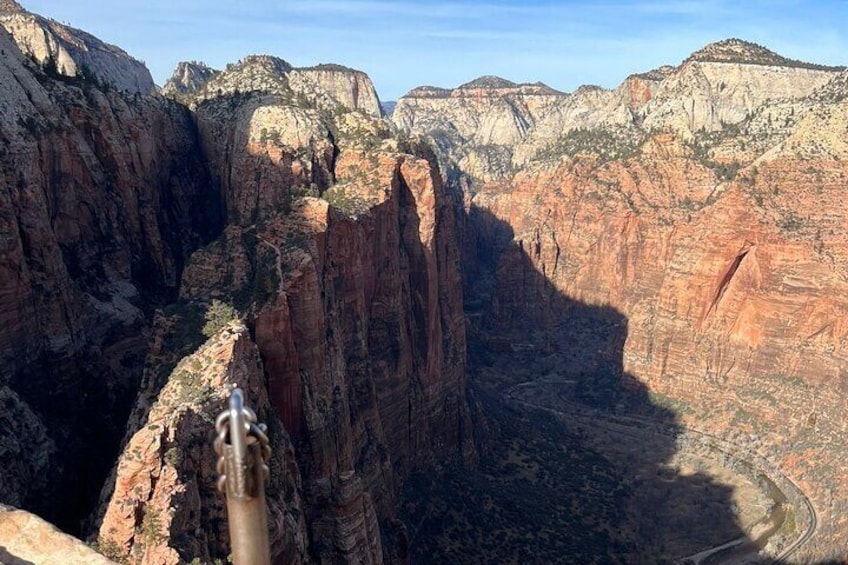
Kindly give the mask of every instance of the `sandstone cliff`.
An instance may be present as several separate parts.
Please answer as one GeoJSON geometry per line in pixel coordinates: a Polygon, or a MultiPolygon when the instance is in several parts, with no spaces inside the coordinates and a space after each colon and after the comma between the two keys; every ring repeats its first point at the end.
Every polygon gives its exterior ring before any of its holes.
{"type": "MultiPolygon", "coordinates": [[[[0,198],[0,216],[4,225],[0,266],[0,350],[2,357],[0,383],[15,392],[21,422],[42,430],[57,448],[34,457],[49,457],[49,489],[31,473],[9,478],[6,485],[19,484],[18,499],[29,508],[38,508],[63,526],[78,530],[80,515],[71,518],[69,507],[78,508],[95,493],[111,462],[140,374],[139,359],[144,358],[146,316],[144,311],[152,301],[175,293],[185,256],[218,228],[214,198],[208,198],[208,184],[195,128],[187,110],[170,102],[102,88],[92,80],[49,74],[30,60],[8,32],[0,30],[0,178],[7,189],[0,198]],[[54,490],[81,475],[91,477],[60,502],[52,502],[54,490]],[[92,421],[85,414],[102,413],[103,420],[92,421]],[[97,452],[91,457],[80,450],[89,445],[97,452]]],[[[41,21],[30,15],[20,15],[27,21],[41,21]]]]}
{"type": "MultiPolygon", "coordinates": [[[[563,137],[560,150],[499,175],[501,181],[472,183],[472,224],[476,248],[494,254],[492,293],[481,318],[490,331],[514,332],[543,350],[560,352],[566,375],[587,375],[615,356],[623,358],[621,373],[635,376],[662,406],[672,407],[682,422],[729,439],[766,457],[799,483],[819,513],[818,533],[798,558],[827,558],[846,543],[845,510],[848,506],[842,422],[838,418],[848,387],[846,375],[846,259],[844,199],[846,105],[844,72],[792,64],[760,51],[752,62],[738,61],[738,42],[729,42],[709,56],[697,54],[674,71],[630,78],[628,88],[643,88],[644,97],[622,96],[644,121],[633,121],[640,137],[616,137],[605,128],[591,128],[563,137]],[[607,331],[602,326],[587,328],[576,303],[614,309],[624,315],[624,342],[609,350],[581,351],[588,334],[607,331]]],[[[451,123],[453,107],[428,120],[451,123]]]]}
{"type": "MultiPolygon", "coordinates": [[[[475,454],[465,380],[465,335],[454,211],[433,163],[401,152],[387,124],[358,111],[345,111],[317,82],[292,97],[293,74],[280,59],[251,58],[213,78],[205,88],[207,94],[219,85],[223,92],[196,104],[196,117],[215,186],[219,186],[228,225],[218,240],[194,253],[181,278],[181,302],[191,309],[217,298],[231,303],[249,319],[267,378],[269,402],[293,439],[287,462],[287,484],[296,485],[295,504],[290,493],[281,504],[294,524],[306,524],[304,532],[279,542],[287,558],[311,556],[322,562],[383,563],[404,561],[406,541],[403,527],[397,520],[397,499],[402,481],[414,467],[455,459],[473,461],[475,454]]],[[[99,533],[134,561],[154,561],[147,542],[132,536],[144,527],[144,518],[130,508],[158,497],[144,490],[141,498],[133,493],[135,477],[163,464],[146,460],[143,465],[122,463],[104,492],[104,517],[99,533]]],[[[136,441],[149,442],[149,424],[142,424],[148,405],[152,419],[172,383],[189,360],[183,360],[154,401],[163,382],[161,361],[148,366],[124,452],[124,461],[132,460],[136,441]]],[[[167,560],[224,557],[218,534],[172,539],[163,528],[156,551],[167,560]]],[[[170,417],[180,412],[176,400],[161,410],[170,417]]],[[[174,446],[193,441],[181,431],[173,436],[174,446]]],[[[182,349],[165,336],[161,350],[182,349]]],[[[174,329],[157,331],[157,336],[183,333],[174,329]]]]}
{"type": "Polygon", "coordinates": [[[313,67],[295,69],[289,75],[289,79],[296,91],[306,91],[310,86],[317,87],[328,93],[344,107],[355,110],[361,110],[372,117],[380,117],[382,112],[376,91],[369,77],[363,72],[337,65],[327,64],[313,67]]]}
{"type": "Polygon", "coordinates": [[[166,96],[171,96],[190,95],[200,90],[208,81],[216,76],[220,71],[215,70],[201,62],[193,62],[180,62],[170,78],[162,87],[161,93],[166,96]]]}
{"type": "Polygon", "coordinates": [[[145,65],[117,47],[103,42],[88,33],[26,11],[14,2],[8,2],[0,8],[0,25],[13,37],[21,52],[52,71],[68,77],[86,77],[128,92],[146,94],[152,93],[155,87],[151,76],[145,65]]]}
{"type": "Polygon", "coordinates": [[[496,77],[483,77],[452,90],[423,87],[411,91],[400,99],[391,119],[406,132],[431,135],[445,153],[468,174],[485,181],[508,178],[517,170],[535,161],[545,161],[576,150],[568,135],[580,137],[584,131],[599,131],[610,140],[611,152],[615,156],[639,143],[647,133],[658,131],[672,131],[687,139],[702,130],[717,131],[727,125],[738,124],[769,103],[780,100],[796,103],[830,81],[841,69],[793,61],[753,44],[738,40],[728,40],[706,46],[676,67],[666,67],[628,77],[620,86],[611,91],[584,85],[571,94],[557,92],[543,85],[518,85],[496,77]]]}
{"type": "MultiPolygon", "coordinates": [[[[216,416],[225,408],[229,393],[236,385],[243,390],[250,406],[273,433],[275,444],[271,462],[272,479],[267,488],[272,545],[275,559],[294,564],[304,562],[307,552],[307,536],[300,498],[300,477],[289,440],[269,404],[259,352],[251,340],[247,328],[235,321],[219,330],[194,353],[180,360],[163,384],[150,373],[141,395],[150,402],[131,422],[135,432],[129,439],[118,462],[113,485],[109,485],[106,511],[99,529],[97,544],[104,553],[121,562],[177,564],[197,559],[206,563],[225,558],[229,551],[224,498],[216,489],[216,456],[210,442],[216,416]]],[[[166,326],[181,321],[162,317],[156,325],[161,334],[167,333],[166,326]]],[[[150,372],[158,369],[155,363],[148,365],[150,372]]],[[[152,353],[162,355],[170,353],[161,349],[152,353]]],[[[183,325],[179,331],[190,330],[183,325]]]]}
{"type": "Polygon", "coordinates": [[[271,94],[283,97],[287,102],[295,102],[300,106],[308,106],[333,111],[340,107],[347,110],[359,110],[372,117],[381,117],[381,110],[376,91],[369,77],[363,72],[337,65],[328,64],[305,68],[295,68],[282,59],[267,55],[252,55],[227,68],[224,72],[210,72],[182,62],[175,72],[175,76],[169,83],[168,91],[179,90],[183,99],[194,107],[204,101],[232,94],[256,93],[271,94]],[[187,73],[194,77],[191,88],[177,88],[176,83],[187,73]]]}

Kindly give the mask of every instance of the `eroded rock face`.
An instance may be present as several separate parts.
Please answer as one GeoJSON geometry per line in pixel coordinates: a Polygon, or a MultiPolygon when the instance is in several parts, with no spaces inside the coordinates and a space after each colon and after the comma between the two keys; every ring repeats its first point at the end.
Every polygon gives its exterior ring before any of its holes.
{"type": "Polygon", "coordinates": [[[361,110],[372,117],[380,117],[382,113],[378,96],[371,80],[365,73],[337,65],[320,65],[315,67],[295,69],[289,75],[289,79],[296,90],[307,90],[310,84],[318,87],[334,98],[346,108],[354,110],[361,110]]]}
{"type": "Polygon", "coordinates": [[[254,93],[277,96],[282,102],[310,109],[319,109],[336,114],[351,110],[357,110],[372,118],[381,116],[380,102],[372,82],[366,73],[338,65],[328,64],[305,68],[294,68],[285,60],[270,55],[251,55],[219,72],[211,72],[194,64],[181,63],[175,71],[174,76],[166,87],[167,92],[179,92],[179,97],[191,106],[196,107],[205,101],[233,95],[254,93]],[[191,76],[191,88],[178,86],[191,76]]]}
{"type": "Polygon", "coordinates": [[[171,77],[162,87],[162,95],[169,96],[190,95],[200,90],[208,81],[216,76],[220,71],[216,70],[201,62],[180,62],[171,77]]]}
{"type": "Polygon", "coordinates": [[[9,2],[4,6],[0,6],[0,25],[13,37],[21,52],[53,72],[69,77],[85,77],[98,80],[121,90],[133,93],[152,94],[155,87],[151,76],[145,65],[117,47],[103,42],[88,33],[23,10],[14,2],[9,2]]]}
{"type": "Polygon", "coordinates": [[[586,149],[585,132],[601,132],[600,141],[593,141],[594,149],[604,148],[616,156],[632,151],[652,131],[672,131],[689,140],[699,131],[719,131],[726,125],[738,124],[775,101],[782,100],[793,106],[817,89],[828,83],[841,69],[793,61],[753,44],[736,39],[709,45],[676,67],[665,66],[645,73],[632,75],[613,91],[585,85],[572,93],[561,93],[540,84],[518,85],[497,77],[483,77],[452,90],[429,87],[416,88],[401,98],[390,119],[406,132],[431,136],[445,155],[466,173],[480,180],[492,181],[510,178],[519,169],[586,149]]]}
{"type": "Polygon", "coordinates": [[[681,132],[696,132],[702,128],[711,131],[719,130],[726,124],[737,124],[768,102],[775,99],[800,99],[830,81],[836,74],[837,70],[823,70],[811,68],[756,64],[745,62],[704,62],[695,60],[685,62],[675,73],[664,80],[650,101],[642,110],[644,127],[651,129],[669,128],[681,132]]]}
{"type": "Polygon", "coordinates": [[[49,455],[51,468],[65,470],[59,482],[51,481],[47,490],[32,476],[11,477],[8,483],[21,485],[17,497],[28,508],[37,508],[64,527],[79,529],[79,513],[100,486],[96,484],[106,473],[137,386],[146,345],[144,309],[152,299],[175,294],[185,255],[216,230],[215,200],[207,196],[206,174],[195,128],[187,110],[170,102],[102,89],[86,80],[67,81],[48,76],[25,56],[5,30],[0,31],[0,182],[8,188],[0,199],[0,218],[4,227],[0,263],[0,382],[14,391],[42,423],[50,440],[59,447],[49,455]],[[62,480],[75,480],[74,495],[56,502],[54,488],[62,489],[62,480]],[[95,455],[88,457],[81,446],[97,446],[95,455]],[[103,416],[96,422],[85,416],[93,411],[103,416]]]}
{"type": "Polygon", "coordinates": [[[0,560],[10,565],[34,563],[46,565],[114,565],[114,563],[96,552],[77,539],[64,533],[35,515],[4,505],[0,505],[0,560]]]}
{"type": "Polygon", "coordinates": [[[147,412],[136,412],[141,417],[130,423],[135,430],[129,439],[117,466],[114,482],[105,492],[105,511],[97,540],[103,551],[122,562],[176,564],[198,559],[204,563],[226,558],[229,553],[225,500],[216,488],[216,455],[212,448],[215,418],[225,407],[230,391],[237,386],[243,390],[250,407],[256,410],[260,420],[267,423],[275,439],[274,454],[270,463],[273,478],[267,487],[272,546],[276,562],[301,563],[306,560],[307,537],[299,490],[300,478],[287,435],[280,425],[269,403],[259,353],[244,325],[233,323],[220,330],[195,352],[180,361],[160,389],[153,378],[146,380],[148,388],[141,393],[153,401],[147,412]]]}
{"type": "Polygon", "coordinates": [[[185,276],[184,298],[205,297],[242,280],[268,296],[268,304],[256,313],[255,333],[269,379],[270,400],[293,437],[303,476],[306,503],[315,550],[323,561],[381,563],[385,552],[380,530],[395,517],[399,483],[412,467],[458,456],[470,461],[475,456],[464,376],[464,332],[456,241],[452,220],[439,178],[426,160],[384,153],[375,161],[356,151],[342,152],[336,166],[337,183],[325,196],[356,216],[347,216],[320,199],[298,199],[288,214],[267,219],[262,226],[228,230],[226,240],[195,256],[185,276]],[[232,268],[230,257],[249,257],[248,266],[237,259],[232,268]]]}
{"type": "Polygon", "coordinates": [[[590,155],[565,156],[559,163],[529,166],[502,183],[477,184],[472,227],[479,248],[495,253],[493,296],[486,310],[487,321],[505,332],[520,326],[541,351],[557,350],[576,362],[558,368],[566,375],[583,375],[609,356],[623,358],[622,373],[635,376],[658,398],[673,399],[679,421],[758,451],[800,484],[820,515],[817,542],[806,545],[800,557],[813,560],[833,557],[846,542],[844,515],[848,503],[842,434],[841,409],[848,386],[846,375],[846,255],[844,199],[846,183],[844,130],[848,113],[839,81],[797,102],[766,105],[739,125],[716,134],[699,133],[693,142],[673,133],[650,135],[632,158],[608,159],[590,155]],[[586,352],[573,349],[588,341],[580,332],[604,331],[602,327],[585,328],[577,304],[611,308],[624,315],[620,350],[586,352]],[[766,126],[780,115],[779,128],[766,126]]]}
{"type": "MultiPolygon", "coordinates": [[[[295,499],[289,491],[278,501],[289,514],[288,522],[304,525],[303,535],[279,541],[287,560],[312,557],[322,562],[404,562],[407,540],[396,515],[400,483],[414,467],[456,458],[471,462],[476,457],[465,380],[465,341],[455,214],[433,162],[401,153],[388,125],[360,111],[345,111],[319,83],[303,80],[303,91],[281,60],[256,57],[214,78],[205,89],[228,84],[233,94],[216,96],[197,104],[196,117],[215,186],[219,185],[228,223],[220,239],[194,253],[182,276],[180,302],[190,309],[216,298],[230,302],[250,321],[267,378],[269,402],[293,440],[287,451],[286,484],[298,491],[295,499]],[[256,67],[248,83],[240,85],[236,76],[256,67]]],[[[122,462],[104,495],[114,494],[105,509],[101,536],[113,536],[123,555],[145,562],[221,555],[220,540],[211,534],[171,539],[164,529],[154,558],[136,532],[145,530],[143,517],[130,508],[159,497],[143,486],[141,499],[134,497],[135,478],[161,466],[156,449],[138,448],[151,456],[129,468],[122,462]]],[[[166,368],[192,347],[174,341],[190,314],[165,311],[159,319],[143,385],[122,461],[134,461],[136,437],[151,445],[145,413],[158,414],[156,404],[189,360],[182,361],[166,382],[166,368]]],[[[194,443],[190,431],[178,427],[169,440],[175,446],[194,443]]],[[[178,414],[180,402],[172,402],[163,414],[178,414]]],[[[182,489],[177,483],[162,492],[182,489]]]]}

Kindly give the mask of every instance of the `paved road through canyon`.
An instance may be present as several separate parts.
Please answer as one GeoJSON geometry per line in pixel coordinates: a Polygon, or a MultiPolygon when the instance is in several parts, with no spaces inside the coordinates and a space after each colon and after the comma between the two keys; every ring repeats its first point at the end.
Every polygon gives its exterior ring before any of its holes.
{"type": "MultiPolygon", "coordinates": [[[[679,430],[678,435],[686,434],[698,438],[715,450],[742,460],[755,472],[767,478],[791,505],[799,518],[795,520],[803,530],[798,537],[772,557],[774,563],[780,563],[797,552],[815,535],[818,525],[817,514],[811,502],[794,481],[781,472],[773,463],[748,449],[688,426],[679,430]]],[[[528,399],[526,393],[537,387],[550,386],[571,386],[575,381],[561,380],[557,381],[528,381],[511,386],[504,391],[503,396],[509,401],[556,415],[580,421],[591,420],[592,425],[601,427],[615,434],[641,436],[646,433],[669,435],[673,432],[667,423],[640,416],[612,414],[584,406],[567,398],[563,394],[547,395],[556,401],[557,409],[528,399]]],[[[779,523],[770,524],[765,533],[752,540],[745,536],[705,549],[697,553],[679,558],[678,563],[692,564],[711,563],[738,564],[749,563],[751,558],[763,558],[756,554],[782,526],[786,512],[776,512],[777,505],[757,524],[764,524],[779,518],[779,523]]]]}

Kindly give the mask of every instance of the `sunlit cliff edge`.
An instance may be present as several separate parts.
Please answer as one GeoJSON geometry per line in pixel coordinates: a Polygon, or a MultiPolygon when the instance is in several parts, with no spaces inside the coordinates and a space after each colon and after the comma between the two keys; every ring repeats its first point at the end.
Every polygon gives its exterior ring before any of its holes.
{"type": "MultiPolygon", "coordinates": [[[[279,562],[395,563],[407,561],[410,537],[400,515],[401,487],[413,471],[452,462],[473,468],[491,431],[469,384],[467,303],[479,302],[486,318],[511,329],[524,322],[526,347],[568,350],[555,340],[574,312],[558,310],[562,298],[616,311],[625,320],[622,367],[686,424],[760,454],[797,483],[817,510],[818,528],[794,559],[842,558],[848,538],[848,476],[844,460],[848,286],[845,200],[848,114],[846,70],[795,61],[739,39],[713,43],[676,65],[632,75],[613,91],[586,85],[572,93],[485,75],[454,89],[421,86],[399,100],[389,122],[367,74],[333,64],[298,69],[279,57],[253,54],[221,70],[184,62],[159,93],[144,65],[114,46],[4,0],[0,7],[0,177],[7,189],[0,198],[0,397],[6,410],[0,417],[0,501],[33,511],[84,537],[109,559],[137,563],[213,562],[228,555],[222,498],[215,492],[211,426],[231,387],[242,386],[275,440],[269,501],[274,557],[279,562]],[[473,261],[493,261],[490,295],[473,297],[473,261]],[[504,231],[511,232],[494,257],[476,256],[504,231]],[[204,328],[211,311],[227,313],[213,329],[204,328]]],[[[90,555],[76,544],[67,551],[90,555]]]]}

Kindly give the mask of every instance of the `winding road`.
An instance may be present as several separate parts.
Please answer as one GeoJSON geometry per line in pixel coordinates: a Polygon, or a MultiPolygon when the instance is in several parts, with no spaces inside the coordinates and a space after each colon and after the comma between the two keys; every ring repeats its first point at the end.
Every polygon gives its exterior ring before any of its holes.
{"type": "MultiPolygon", "coordinates": [[[[814,536],[818,527],[818,516],[811,502],[794,481],[763,457],[747,448],[734,444],[716,436],[693,428],[685,427],[682,431],[707,439],[712,446],[717,449],[745,461],[751,469],[755,469],[781,488],[788,486],[792,493],[783,492],[784,496],[795,506],[796,516],[805,511],[809,518],[807,528],[799,537],[782,550],[773,560],[773,564],[782,563],[796,552],[814,536]],[[799,502],[802,508],[798,508],[799,502]]],[[[528,381],[508,387],[503,393],[504,396],[513,402],[560,416],[569,417],[576,416],[590,418],[595,425],[600,423],[617,433],[623,432],[620,426],[639,427],[643,432],[668,435],[668,424],[661,421],[639,416],[612,415],[584,406],[558,395],[558,400],[566,405],[569,411],[560,410],[529,401],[515,395],[518,390],[541,385],[573,385],[575,381],[528,381]]],[[[707,559],[727,550],[743,545],[750,540],[746,537],[742,537],[682,558],[677,562],[698,565],[707,559]]],[[[745,563],[750,554],[732,559],[727,563],[745,563]]]]}

